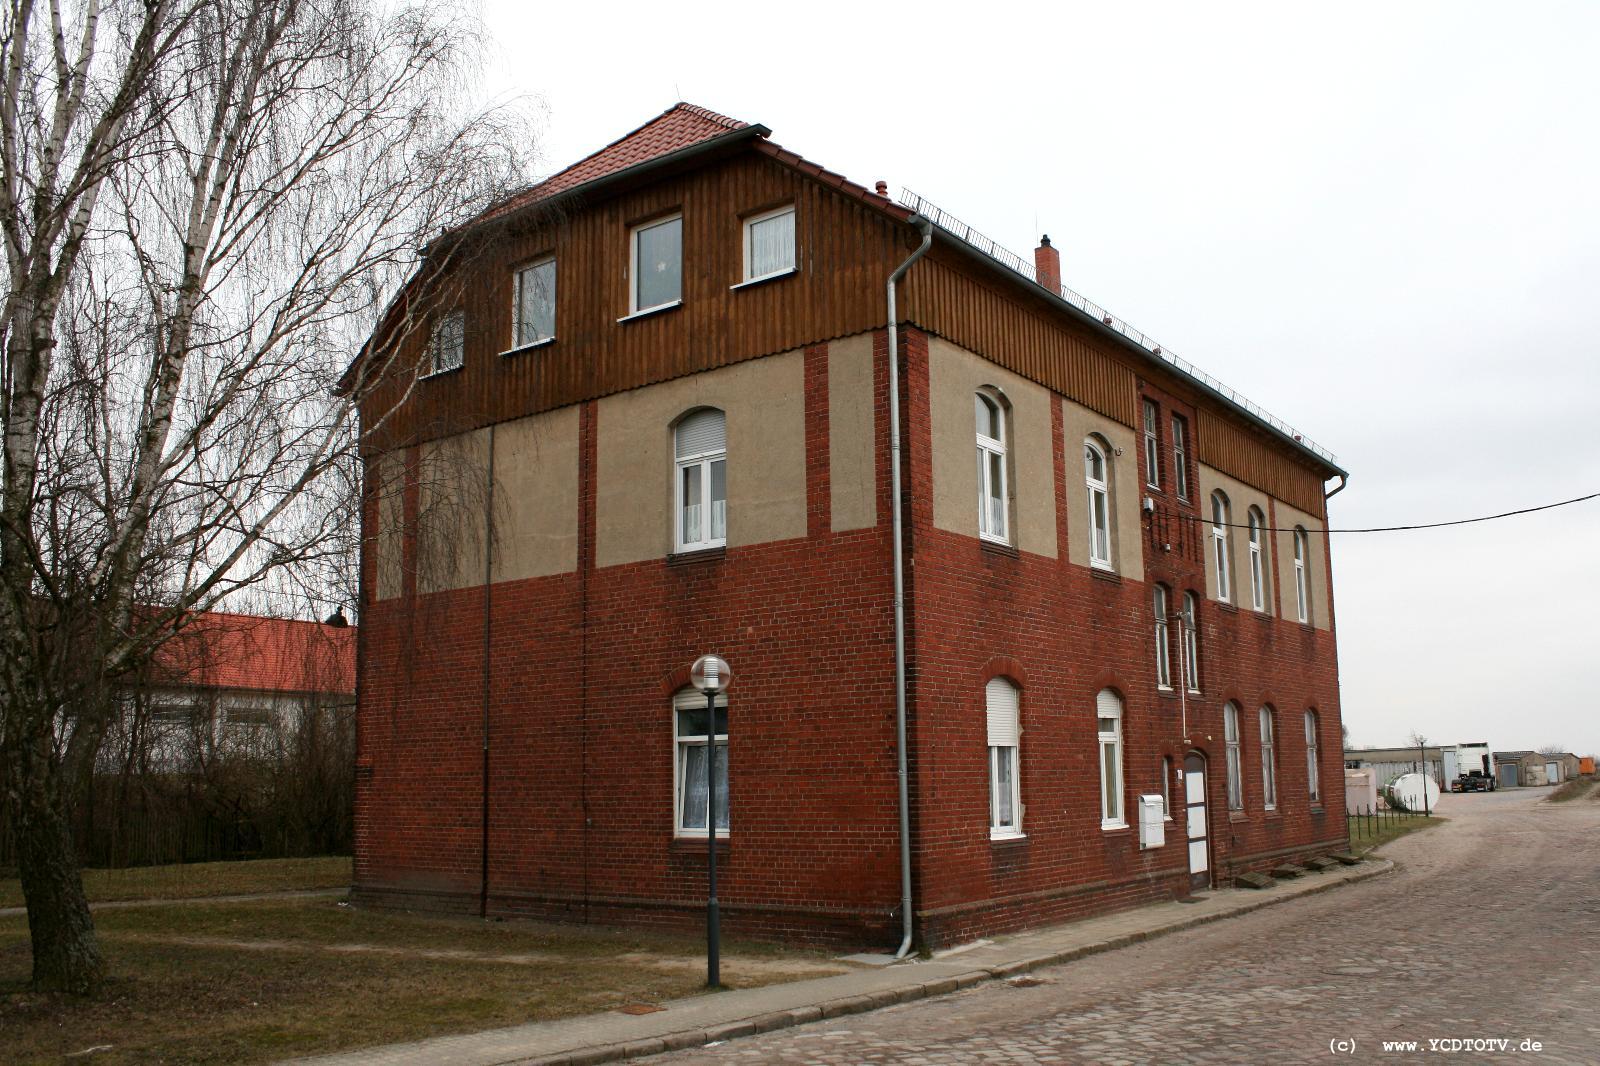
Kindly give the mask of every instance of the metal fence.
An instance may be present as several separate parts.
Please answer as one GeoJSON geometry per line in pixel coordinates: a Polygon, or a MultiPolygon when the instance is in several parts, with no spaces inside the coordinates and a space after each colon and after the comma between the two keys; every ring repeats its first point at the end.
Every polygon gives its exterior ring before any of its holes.
{"type": "Polygon", "coordinates": [[[1408,811],[1395,808],[1367,806],[1346,812],[1347,835],[1353,843],[1363,839],[1375,838],[1388,829],[1431,819],[1432,811],[1408,811]]]}

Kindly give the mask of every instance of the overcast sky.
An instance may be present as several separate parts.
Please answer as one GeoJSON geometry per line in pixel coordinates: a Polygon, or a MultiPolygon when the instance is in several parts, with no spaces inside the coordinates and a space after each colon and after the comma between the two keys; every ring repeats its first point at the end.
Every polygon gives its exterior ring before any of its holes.
{"type": "MultiPolygon", "coordinates": [[[[1330,506],[1334,527],[1419,523],[1494,513],[1600,491],[1600,209],[1600,3],[1130,4],[967,5],[539,4],[492,0],[482,8],[496,49],[490,92],[535,97],[544,109],[543,172],[568,164],[683,99],[773,129],[772,140],[860,182],[911,188],[1025,257],[1046,231],[1063,254],[1063,280],[1333,450],[1353,476],[1330,506]]],[[[1435,741],[1486,741],[1498,750],[1557,744],[1584,754],[1600,749],[1600,500],[1551,512],[1451,530],[1334,536],[1333,559],[1344,720],[1356,744],[1399,744],[1416,728],[1435,741]]]]}

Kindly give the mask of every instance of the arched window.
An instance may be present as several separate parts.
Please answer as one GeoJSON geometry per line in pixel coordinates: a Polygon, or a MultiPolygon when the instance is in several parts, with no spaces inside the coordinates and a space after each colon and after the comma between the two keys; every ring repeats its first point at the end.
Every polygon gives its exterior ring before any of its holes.
{"type": "Polygon", "coordinates": [[[1020,818],[1019,748],[1020,734],[1018,688],[1007,679],[996,677],[986,684],[987,729],[991,804],[990,834],[992,838],[1021,835],[1020,818]]]}
{"type": "Polygon", "coordinates": [[[1277,807],[1276,778],[1275,737],[1274,716],[1271,707],[1263,705],[1259,710],[1260,728],[1261,755],[1264,795],[1264,809],[1273,810],[1277,807]]]}
{"type": "Polygon", "coordinates": [[[716,746],[716,774],[717,790],[716,827],[718,837],[726,836],[729,827],[727,699],[725,695],[716,696],[714,734],[711,730],[706,696],[695,689],[687,688],[677,693],[673,700],[675,759],[674,775],[675,793],[675,832],[681,836],[706,836],[707,832],[708,787],[707,783],[708,737],[713,738],[716,746]]]}
{"type": "Polygon", "coordinates": [[[1198,643],[1197,612],[1198,597],[1193,591],[1185,591],[1183,598],[1182,617],[1184,668],[1185,682],[1189,692],[1200,692],[1199,650],[1198,643]]]}
{"type": "Polygon", "coordinates": [[[1239,707],[1230,701],[1224,708],[1228,806],[1230,810],[1243,810],[1242,779],[1242,757],[1239,716],[1239,707]]]}
{"type": "Polygon", "coordinates": [[[1145,400],[1143,404],[1143,426],[1146,483],[1149,488],[1160,490],[1159,463],[1158,407],[1153,401],[1145,400]]]}
{"type": "Polygon", "coordinates": [[[675,435],[677,521],[676,525],[676,551],[688,551],[724,546],[726,541],[726,436],[724,411],[708,408],[694,412],[678,424],[675,435]]]}
{"type": "Polygon", "coordinates": [[[1309,798],[1314,802],[1320,801],[1319,744],[1318,716],[1314,710],[1307,710],[1304,715],[1304,723],[1307,753],[1308,787],[1309,798]]]}
{"type": "Polygon", "coordinates": [[[1294,576],[1296,589],[1298,622],[1305,623],[1310,620],[1310,606],[1308,572],[1308,563],[1309,555],[1307,534],[1303,527],[1296,526],[1293,535],[1294,559],[1294,576]]]}
{"type": "Polygon", "coordinates": [[[984,539],[1009,543],[1008,520],[1006,411],[998,398],[981,391],[975,394],[976,438],[979,505],[979,533],[984,539]]]}
{"type": "Polygon", "coordinates": [[[1170,662],[1168,612],[1169,614],[1169,594],[1165,585],[1157,584],[1153,588],[1153,609],[1155,621],[1155,659],[1158,687],[1169,690],[1172,684],[1170,662]]]}
{"type": "Polygon", "coordinates": [[[1122,701],[1116,692],[1105,688],[1097,695],[1097,735],[1102,786],[1102,827],[1106,829],[1121,828],[1126,825],[1123,813],[1122,780],[1122,701]]]}
{"type": "Polygon", "coordinates": [[[1248,511],[1249,563],[1251,584],[1252,606],[1255,611],[1265,611],[1267,604],[1266,580],[1263,551],[1263,537],[1266,524],[1260,508],[1252,506],[1248,511]]]}
{"type": "Polygon", "coordinates": [[[1084,463],[1088,500],[1090,544],[1090,565],[1106,569],[1112,569],[1111,538],[1111,507],[1109,495],[1109,466],[1106,451],[1097,441],[1091,439],[1084,442],[1084,463]]]}
{"type": "Polygon", "coordinates": [[[1212,516],[1212,529],[1211,534],[1217,593],[1217,598],[1224,602],[1231,602],[1231,581],[1229,551],[1230,544],[1228,499],[1221,491],[1215,491],[1211,496],[1212,516]]]}

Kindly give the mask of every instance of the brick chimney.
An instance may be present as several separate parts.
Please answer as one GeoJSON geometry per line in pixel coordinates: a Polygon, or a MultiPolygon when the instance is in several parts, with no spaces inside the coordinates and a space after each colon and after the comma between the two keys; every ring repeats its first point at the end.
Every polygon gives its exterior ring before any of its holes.
{"type": "Polygon", "coordinates": [[[1059,252],[1052,246],[1048,235],[1043,235],[1040,244],[1035,250],[1036,277],[1039,284],[1055,295],[1059,295],[1061,288],[1061,273],[1059,252]]]}

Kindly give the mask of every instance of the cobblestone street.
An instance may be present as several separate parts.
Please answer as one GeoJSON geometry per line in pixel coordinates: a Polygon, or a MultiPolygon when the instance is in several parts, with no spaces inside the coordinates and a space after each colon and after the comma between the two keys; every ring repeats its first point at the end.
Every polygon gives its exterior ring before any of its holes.
{"type": "Polygon", "coordinates": [[[1387,876],[1038,972],[1014,983],[987,984],[961,993],[662,1057],[664,1063],[916,1064],[995,1063],[1280,1063],[1340,1059],[1364,1062],[1440,1058],[1586,1064],[1600,1063],[1600,799],[1544,804],[1549,788],[1446,797],[1441,807],[1449,823],[1396,841],[1383,851],[1401,867],[1387,876]],[[1495,1041],[1482,1051],[1470,1043],[1429,1052],[1429,1041],[1495,1041]],[[1417,1041],[1419,1050],[1384,1050],[1383,1041],[1417,1041]],[[1541,1050],[1518,1051],[1525,1041],[1539,1041],[1541,1050]]]}

